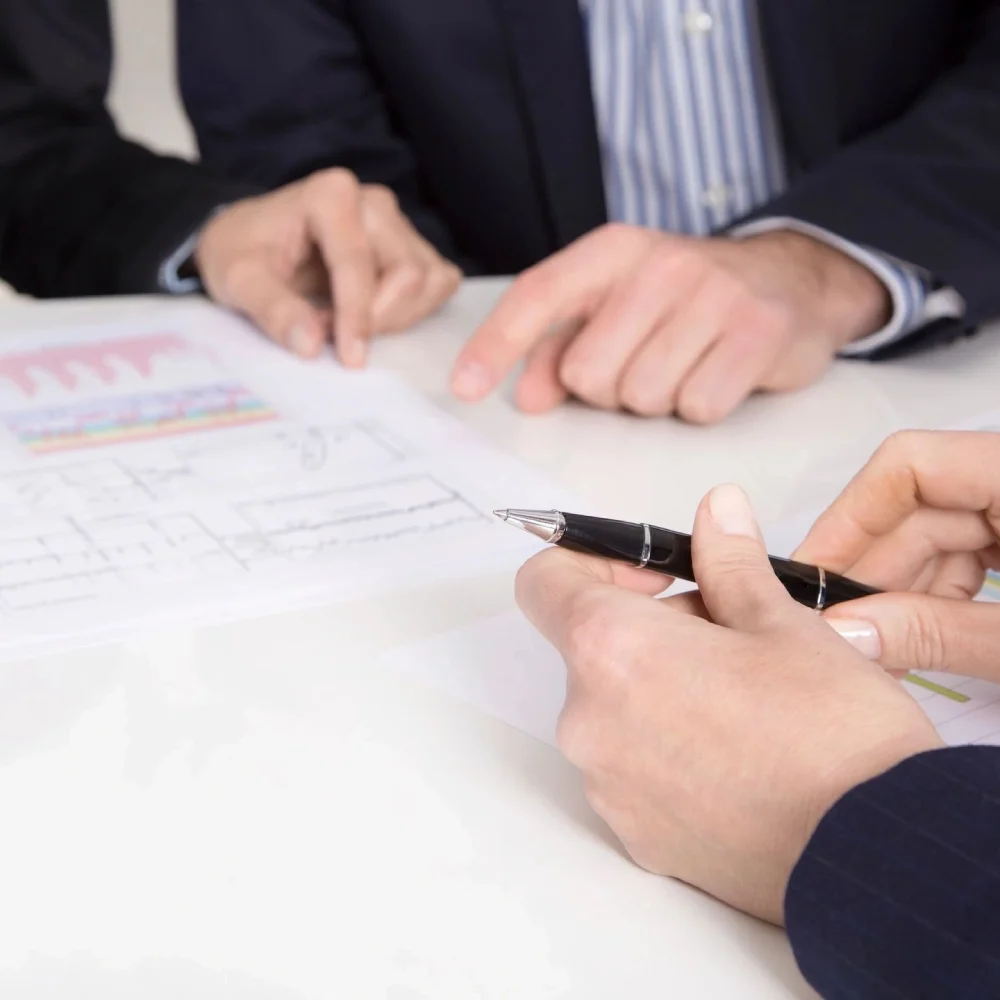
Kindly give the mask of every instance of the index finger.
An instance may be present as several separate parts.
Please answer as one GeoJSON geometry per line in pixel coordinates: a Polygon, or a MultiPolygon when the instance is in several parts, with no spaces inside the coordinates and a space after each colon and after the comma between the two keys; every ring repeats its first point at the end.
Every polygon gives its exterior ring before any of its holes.
{"type": "Polygon", "coordinates": [[[376,264],[366,231],[360,185],[353,175],[344,170],[332,170],[309,182],[309,222],[310,230],[327,267],[331,286],[336,344],[341,361],[348,367],[359,367],[364,364],[372,322],[372,312],[376,286],[376,264]]]}
{"type": "MultiPolygon", "coordinates": [[[[637,596],[652,598],[666,589],[673,581],[667,577],[627,565],[558,548],[550,548],[531,558],[518,573],[515,588],[517,603],[531,623],[561,652],[567,651],[581,599],[608,600],[613,607],[621,607],[618,601],[634,602],[637,596]]],[[[649,607],[656,611],[660,606],[654,601],[648,601],[649,607]]]]}
{"type": "Polygon", "coordinates": [[[902,432],[888,439],[816,524],[795,554],[795,559],[820,565],[833,571],[842,571],[853,565],[876,540],[892,532],[922,506],[983,513],[1000,528],[1000,434],[981,432],[902,432]]]}
{"type": "Polygon", "coordinates": [[[632,266],[630,255],[615,252],[616,235],[605,229],[589,234],[521,275],[464,347],[453,371],[452,390],[461,399],[476,401],[485,397],[498,386],[518,362],[556,326],[588,315],[594,311],[622,271],[632,266]]]}

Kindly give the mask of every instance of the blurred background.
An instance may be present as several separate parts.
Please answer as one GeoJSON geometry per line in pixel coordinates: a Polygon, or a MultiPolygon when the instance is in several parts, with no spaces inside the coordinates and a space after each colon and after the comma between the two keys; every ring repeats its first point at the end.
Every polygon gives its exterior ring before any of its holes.
{"type": "MultiPolygon", "coordinates": [[[[173,0],[111,0],[115,28],[116,62],[110,103],[123,134],[158,151],[193,158],[195,154],[194,138],[183,112],[177,90],[174,54],[173,0]]],[[[12,292],[0,281],[0,298],[11,296],[12,292]]]]}

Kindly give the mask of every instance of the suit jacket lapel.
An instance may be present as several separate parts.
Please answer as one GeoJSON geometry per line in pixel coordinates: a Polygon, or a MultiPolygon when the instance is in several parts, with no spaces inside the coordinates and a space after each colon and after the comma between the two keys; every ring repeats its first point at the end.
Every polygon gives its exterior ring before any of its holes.
{"type": "Polygon", "coordinates": [[[589,55],[578,0],[493,0],[508,44],[514,72],[518,82],[528,134],[534,139],[541,184],[549,206],[554,236],[561,246],[607,221],[599,146],[591,86],[589,55]]]}
{"type": "Polygon", "coordinates": [[[828,0],[758,0],[760,25],[764,50],[783,127],[787,155],[792,170],[801,170],[834,151],[838,143],[836,127],[836,91],[833,58],[831,11],[828,0]]]}

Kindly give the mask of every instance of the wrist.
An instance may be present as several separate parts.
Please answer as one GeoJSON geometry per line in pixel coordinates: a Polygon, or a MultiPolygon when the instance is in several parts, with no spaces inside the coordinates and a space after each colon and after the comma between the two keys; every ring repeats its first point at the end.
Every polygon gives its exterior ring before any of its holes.
{"type": "Polygon", "coordinates": [[[906,760],[926,752],[942,749],[945,745],[928,720],[925,726],[920,726],[887,739],[883,739],[845,755],[828,766],[817,767],[814,776],[814,790],[805,819],[798,858],[805,850],[823,819],[840,800],[854,789],[886,773],[906,760]]]}
{"type": "Polygon", "coordinates": [[[198,271],[203,276],[211,272],[211,263],[213,256],[213,248],[218,239],[218,234],[230,210],[230,206],[224,206],[216,211],[206,222],[200,232],[192,256],[193,265],[198,271]]]}
{"type": "Polygon", "coordinates": [[[231,237],[227,231],[231,228],[231,223],[240,206],[246,204],[249,198],[240,201],[219,206],[205,222],[199,234],[191,256],[191,266],[197,272],[205,288],[213,298],[221,299],[222,290],[217,274],[220,268],[214,265],[227,256],[226,247],[232,243],[231,237]]]}
{"type": "Polygon", "coordinates": [[[805,293],[810,326],[827,331],[834,348],[839,350],[854,341],[870,335],[885,327],[890,322],[893,311],[893,300],[890,290],[870,268],[837,248],[806,234],[785,230],[778,230],[753,237],[748,241],[770,243],[785,256],[805,293]]]}

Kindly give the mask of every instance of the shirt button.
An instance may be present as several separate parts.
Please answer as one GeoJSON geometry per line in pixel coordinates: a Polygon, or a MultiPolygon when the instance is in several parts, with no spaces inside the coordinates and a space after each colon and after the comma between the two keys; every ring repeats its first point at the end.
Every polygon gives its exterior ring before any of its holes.
{"type": "Polygon", "coordinates": [[[703,193],[703,202],[706,207],[717,210],[725,209],[730,203],[732,196],[731,190],[726,185],[717,185],[706,189],[703,193]]]}
{"type": "Polygon", "coordinates": [[[688,12],[685,17],[685,29],[689,35],[695,36],[707,34],[712,31],[715,25],[715,21],[712,15],[708,11],[702,10],[694,10],[688,12]]]}

